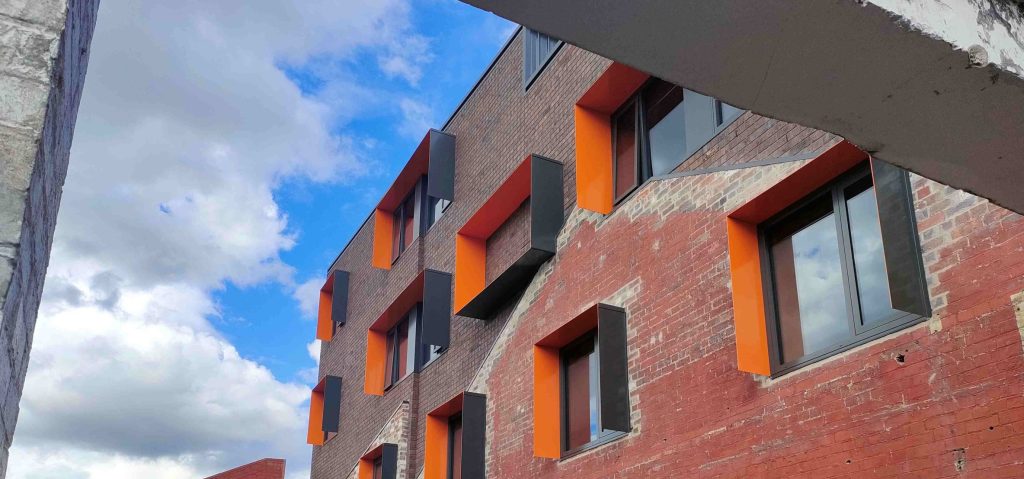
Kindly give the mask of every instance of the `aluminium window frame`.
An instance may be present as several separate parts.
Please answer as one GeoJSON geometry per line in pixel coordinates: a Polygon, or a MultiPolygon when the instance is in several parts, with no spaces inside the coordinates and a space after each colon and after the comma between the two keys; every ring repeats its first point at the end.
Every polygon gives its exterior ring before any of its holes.
{"type": "MultiPolygon", "coordinates": [[[[860,300],[853,254],[848,212],[846,206],[846,190],[867,178],[873,178],[869,162],[864,162],[852,168],[757,226],[760,255],[763,291],[771,373],[770,377],[775,378],[837,355],[841,353],[917,324],[928,318],[917,314],[897,310],[887,318],[871,326],[865,326],[861,315],[860,300]],[[768,241],[772,230],[781,223],[806,209],[811,203],[823,199],[826,195],[830,196],[839,245],[840,263],[847,324],[850,335],[845,339],[785,363],[782,358],[782,341],[777,310],[776,286],[774,280],[775,266],[768,241]]],[[[923,261],[919,244],[914,241],[916,257],[919,263],[923,261]]],[[[920,274],[924,268],[917,268],[920,274]]],[[[872,179],[871,188],[875,185],[872,179]]]]}
{"type": "Polygon", "coordinates": [[[732,115],[725,115],[722,100],[706,95],[702,95],[713,100],[711,121],[714,125],[711,135],[702,143],[694,147],[690,153],[683,157],[663,175],[654,175],[651,156],[650,135],[647,126],[646,110],[643,94],[650,86],[659,81],[668,83],[684,91],[684,97],[677,107],[681,107],[687,101],[686,92],[691,91],[680,85],[652,76],[633,92],[610,116],[612,171],[612,184],[613,206],[618,206],[649,180],[670,174],[691,159],[694,155],[726,129],[747,110],[736,108],[740,111],[732,115]],[[633,186],[620,195],[616,196],[618,166],[617,157],[617,120],[634,104],[636,108],[634,115],[634,133],[636,173],[633,186]]]}
{"type": "Polygon", "coordinates": [[[540,76],[561,49],[565,45],[564,41],[558,39],[527,27],[522,27],[523,31],[523,39],[522,44],[523,56],[522,61],[524,70],[526,67],[526,50],[527,36],[537,34],[546,36],[553,39],[557,40],[557,44],[551,51],[543,61],[539,62],[539,65],[527,78],[524,71],[523,92],[527,92],[540,76]]]}
{"type": "MultiPolygon", "coordinates": [[[[460,463],[462,460],[462,451],[460,451],[460,456],[456,459],[454,452],[454,445],[455,433],[452,426],[456,419],[458,420],[460,425],[459,434],[461,435],[463,431],[462,416],[462,412],[459,411],[448,418],[448,439],[447,464],[446,479],[453,479],[454,475],[454,466],[457,459],[460,463]]],[[[464,442],[462,446],[464,451],[464,442]]]]}
{"type": "MultiPolygon", "coordinates": [[[[599,372],[601,367],[601,357],[598,336],[600,332],[598,328],[593,328],[559,349],[559,393],[561,397],[559,401],[560,417],[560,439],[561,459],[567,459],[585,453],[629,434],[624,432],[605,429],[601,422],[601,412],[600,382],[597,385],[597,417],[599,430],[597,437],[581,445],[571,449],[568,447],[569,435],[568,394],[568,377],[566,363],[567,352],[577,349],[582,345],[589,342],[593,345],[592,360],[596,362],[599,372]]],[[[600,381],[600,372],[597,376],[600,381]]]]}

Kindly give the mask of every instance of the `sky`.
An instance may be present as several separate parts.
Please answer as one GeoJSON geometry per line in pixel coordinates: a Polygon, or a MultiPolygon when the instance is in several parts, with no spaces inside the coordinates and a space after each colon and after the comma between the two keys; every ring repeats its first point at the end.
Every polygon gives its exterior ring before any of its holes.
{"type": "Polygon", "coordinates": [[[286,458],[290,478],[309,478],[310,446],[304,444],[309,392],[316,375],[319,346],[313,339],[317,293],[329,265],[362,223],[429,127],[440,128],[516,28],[511,23],[453,0],[152,1],[102,0],[90,60],[8,473],[10,479],[79,479],[198,478],[265,457],[286,458]]]}

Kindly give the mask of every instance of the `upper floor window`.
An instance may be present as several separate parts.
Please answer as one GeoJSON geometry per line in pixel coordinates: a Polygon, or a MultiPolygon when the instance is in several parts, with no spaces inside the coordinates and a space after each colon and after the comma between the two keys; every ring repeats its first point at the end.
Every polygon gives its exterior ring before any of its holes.
{"type": "Polygon", "coordinates": [[[393,211],[392,250],[392,263],[396,260],[406,248],[410,245],[417,235],[417,228],[415,228],[417,213],[417,200],[415,192],[409,194],[403,202],[393,211]]]}
{"type": "Polygon", "coordinates": [[[417,344],[416,335],[419,306],[414,308],[388,332],[386,344],[385,388],[389,388],[415,369],[415,350],[412,345],[417,344]]]}
{"type": "Polygon", "coordinates": [[[425,230],[430,228],[434,224],[441,218],[448,207],[451,203],[451,201],[427,195],[427,206],[425,230]]]}
{"type": "MultiPolygon", "coordinates": [[[[761,225],[761,234],[770,266],[764,274],[773,302],[769,306],[769,328],[774,330],[773,354],[774,370],[783,370],[805,364],[909,325],[921,316],[896,309],[892,306],[874,185],[870,169],[865,165],[841,177],[826,187],[761,225]]],[[[920,268],[921,259],[918,255],[910,260],[920,268]]]]}
{"type": "Polygon", "coordinates": [[[720,101],[659,79],[651,79],[612,116],[613,174],[615,202],[619,201],[650,177],[669,173],[700,148],[739,115],[743,111],[720,101]]]}
{"type": "Polygon", "coordinates": [[[547,35],[524,27],[523,48],[523,81],[524,89],[528,89],[556,52],[563,42],[547,35]]]}

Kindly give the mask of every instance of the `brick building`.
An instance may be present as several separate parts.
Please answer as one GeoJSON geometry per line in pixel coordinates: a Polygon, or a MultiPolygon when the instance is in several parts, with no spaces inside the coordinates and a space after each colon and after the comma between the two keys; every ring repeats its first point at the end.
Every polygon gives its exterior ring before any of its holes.
{"type": "Polygon", "coordinates": [[[286,460],[280,459],[264,458],[208,477],[205,479],[284,479],[286,468],[286,460]]]}
{"type": "Polygon", "coordinates": [[[323,340],[320,381],[312,394],[308,442],[314,445],[312,478],[396,478],[869,477],[1023,477],[1024,468],[1024,218],[978,197],[883,163],[836,135],[747,112],[524,28],[515,34],[445,126],[427,133],[399,176],[329,270],[322,292],[317,337],[323,340]]]}

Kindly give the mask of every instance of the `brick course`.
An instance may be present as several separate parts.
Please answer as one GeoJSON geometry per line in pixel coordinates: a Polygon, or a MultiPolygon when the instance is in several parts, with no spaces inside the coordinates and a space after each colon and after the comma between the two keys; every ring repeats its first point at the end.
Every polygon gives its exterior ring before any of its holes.
{"type": "Polygon", "coordinates": [[[265,458],[239,467],[210,476],[205,479],[284,479],[286,466],[285,460],[265,458]]]}
{"type": "MultiPolygon", "coordinates": [[[[344,377],[340,437],[313,451],[313,478],[347,476],[401,403],[409,403],[408,467],[399,468],[400,478],[421,476],[425,414],[465,389],[488,394],[487,468],[491,478],[730,477],[951,477],[967,473],[983,477],[1024,477],[1024,328],[1010,296],[1024,294],[1024,219],[972,195],[914,176],[915,203],[933,313],[930,320],[773,380],[741,372],[736,369],[725,215],[804,163],[794,157],[820,151],[841,140],[827,133],[746,112],[676,170],[693,174],[647,181],[607,217],[575,208],[573,103],[611,62],[567,44],[526,93],[521,89],[521,39],[515,39],[445,129],[456,136],[456,199],[445,215],[386,272],[369,267],[373,223],[366,222],[333,266],[352,272],[348,323],[322,351],[321,373],[344,377]],[[563,161],[566,221],[558,241],[559,253],[541,268],[527,289],[487,321],[458,317],[452,318],[452,347],[441,358],[379,398],[362,394],[366,330],[390,301],[423,267],[454,272],[454,234],[529,152],[563,161]],[[555,461],[532,457],[532,344],[598,301],[625,306],[628,312],[629,372],[633,430],[627,437],[570,459],[555,461]],[[782,158],[787,162],[755,166],[748,163],[782,158]]],[[[528,247],[528,206],[523,207],[488,241],[488,281],[528,247]]]]}

